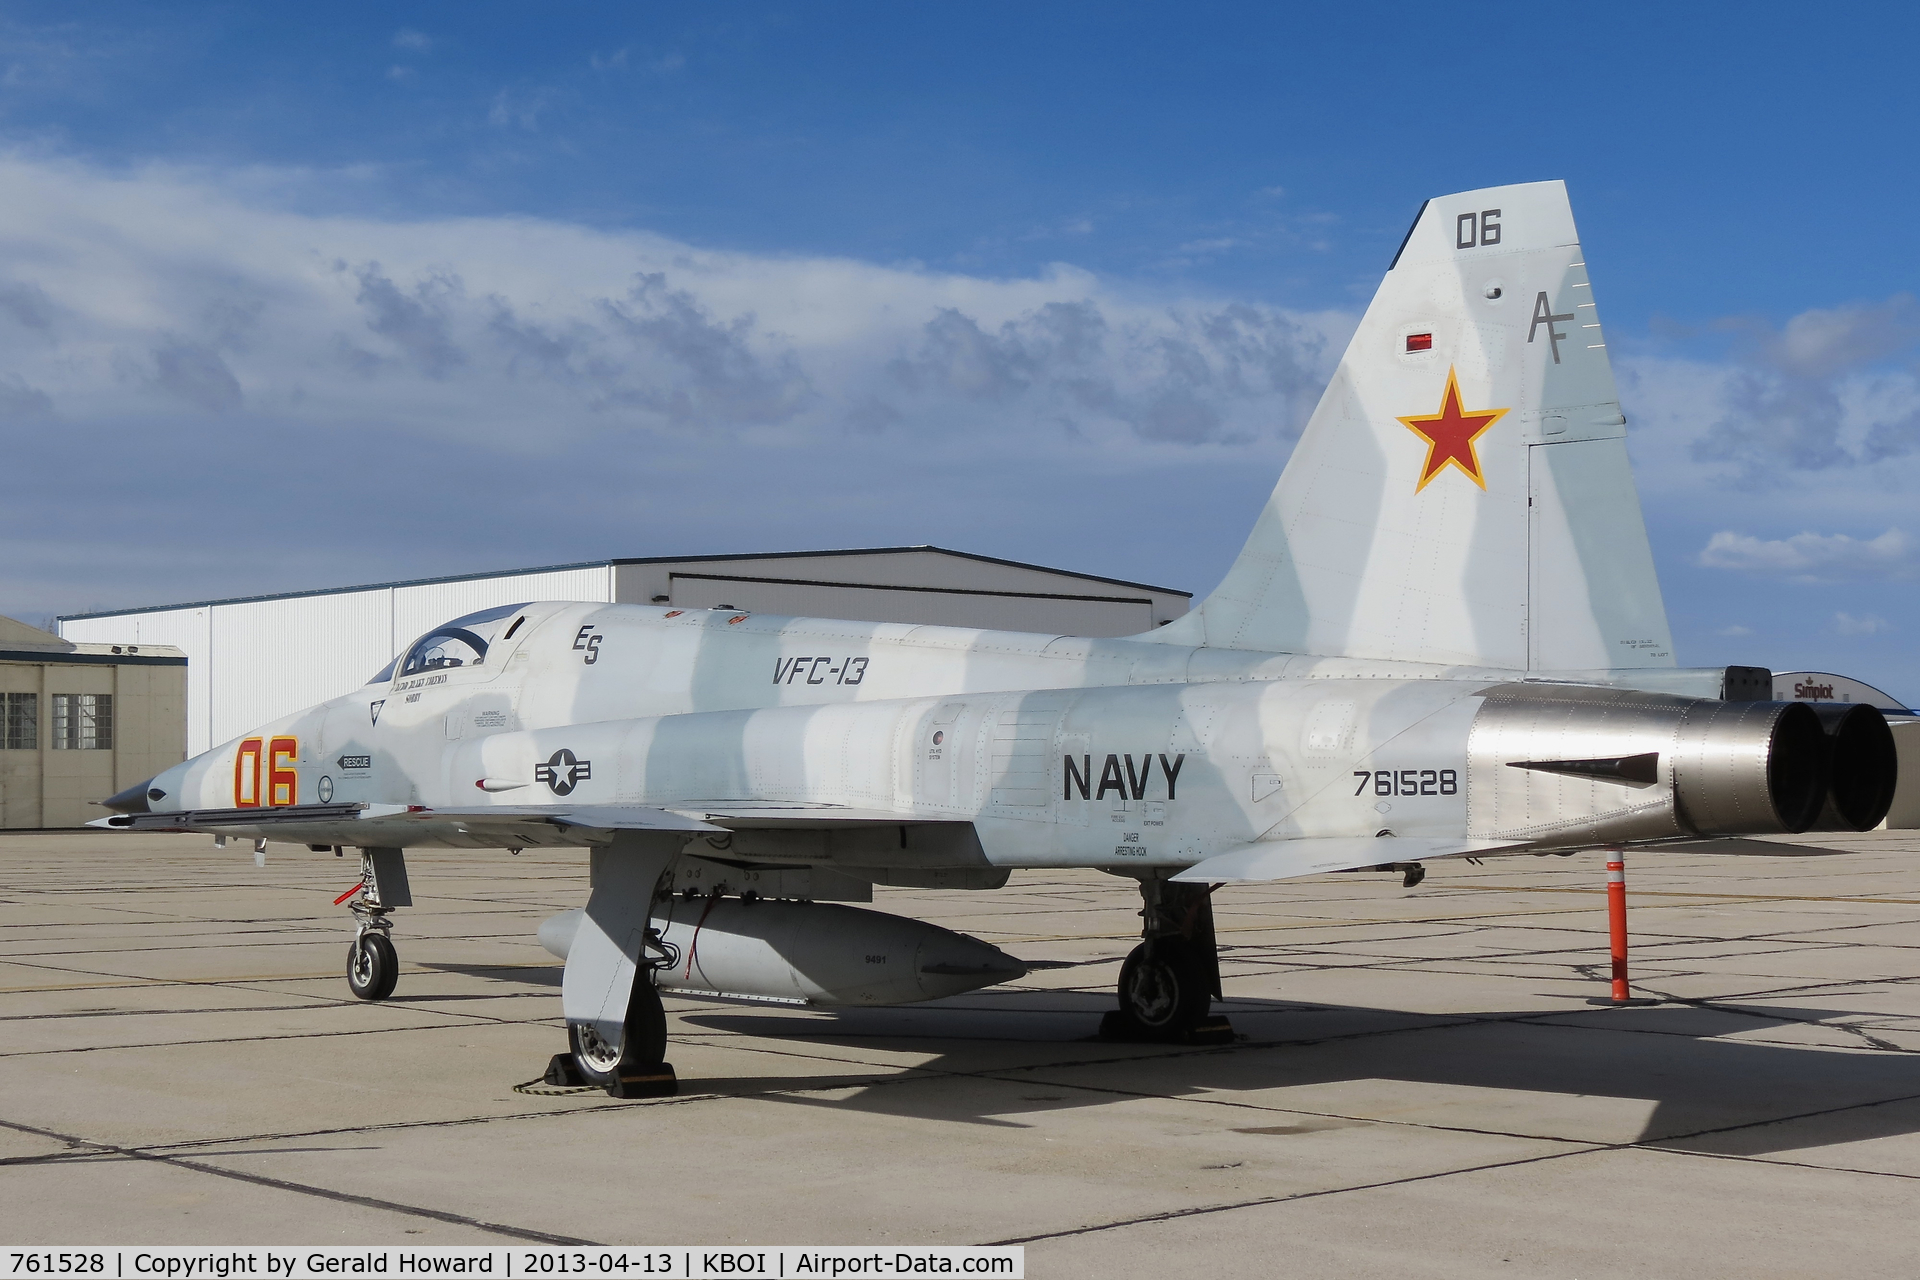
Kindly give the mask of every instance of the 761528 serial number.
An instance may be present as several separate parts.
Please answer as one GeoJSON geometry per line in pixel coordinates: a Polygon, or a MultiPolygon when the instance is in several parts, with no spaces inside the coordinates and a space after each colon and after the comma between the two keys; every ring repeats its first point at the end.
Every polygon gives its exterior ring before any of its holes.
{"type": "Polygon", "coordinates": [[[1381,797],[1450,796],[1458,794],[1458,772],[1453,769],[1402,769],[1398,770],[1367,770],[1353,771],[1358,782],[1353,795],[1360,796],[1371,786],[1373,794],[1381,797]]]}

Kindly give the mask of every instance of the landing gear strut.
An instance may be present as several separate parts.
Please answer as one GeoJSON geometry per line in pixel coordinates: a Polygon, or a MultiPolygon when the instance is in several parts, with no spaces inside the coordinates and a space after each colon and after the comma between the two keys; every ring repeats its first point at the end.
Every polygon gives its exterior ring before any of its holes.
{"type": "Polygon", "coordinates": [[[391,940],[392,921],[388,918],[394,908],[413,905],[401,848],[370,848],[362,850],[361,884],[344,896],[354,897],[349,907],[356,919],[356,934],[348,953],[347,974],[349,988],[356,998],[371,1001],[384,1000],[393,993],[398,977],[398,958],[391,940]]]}
{"type": "Polygon", "coordinates": [[[1130,953],[1122,967],[1118,987],[1119,1007],[1102,1018],[1101,1037],[1114,1040],[1195,1043],[1231,1041],[1232,1028],[1224,1017],[1208,1017],[1211,1000],[1221,996],[1217,948],[1208,886],[1143,878],[1143,942],[1130,953]]]}
{"type": "Polygon", "coordinates": [[[592,890],[581,922],[569,946],[563,978],[563,1008],[568,1030],[568,1053],[555,1056],[548,1068],[547,1084],[603,1086],[611,1096],[626,1098],[671,1095],[677,1087],[672,1066],[666,1062],[667,1026],[661,999],[653,983],[653,970],[678,958],[663,947],[651,923],[652,905],[659,880],[685,836],[659,832],[620,832],[610,845],[592,850],[592,890]]]}

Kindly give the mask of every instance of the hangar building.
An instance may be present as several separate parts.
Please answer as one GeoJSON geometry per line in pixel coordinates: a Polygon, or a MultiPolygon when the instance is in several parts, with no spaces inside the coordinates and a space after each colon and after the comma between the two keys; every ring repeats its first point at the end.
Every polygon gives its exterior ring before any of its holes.
{"type": "Polygon", "coordinates": [[[1117,637],[1147,631],[1187,612],[1191,594],[926,546],[915,547],[686,558],[615,559],[550,567],[70,616],[59,618],[60,637],[86,645],[168,645],[188,658],[186,752],[194,755],[266,721],[338,695],[364,682],[416,638],[440,623],[484,608],[538,600],[571,600],[730,608],[777,614],[1117,637]]]}
{"type": "Polygon", "coordinates": [[[90,804],[183,760],[188,657],[179,649],[162,645],[76,644],[9,618],[0,617],[0,828],[72,827],[106,813],[90,804]]]}

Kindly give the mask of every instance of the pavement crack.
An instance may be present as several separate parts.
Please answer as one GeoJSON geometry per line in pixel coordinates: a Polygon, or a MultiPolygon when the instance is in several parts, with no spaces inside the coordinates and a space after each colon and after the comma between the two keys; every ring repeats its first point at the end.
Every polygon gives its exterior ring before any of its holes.
{"type": "Polygon", "coordinates": [[[1463,1175],[1554,1161],[1608,1149],[1602,1145],[1574,1151],[1561,1151],[1397,1178],[1210,1205],[1197,1206],[1047,1232],[986,1242],[987,1247],[1023,1245],[1049,1240],[1068,1238],[1131,1227],[1367,1191],[1403,1186],[1463,1175]]]}
{"type": "Polygon", "coordinates": [[[460,1214],[303,1183],[208,1165],[192,1158],[121,1146],[0,1119],[0,1127],[69,1144],[73,1148],[166,1166],[281,1191],[472,1228],[508,1238],[560,1245],[594,1245],[594,1241],[537,1231],[460,1214]]]}

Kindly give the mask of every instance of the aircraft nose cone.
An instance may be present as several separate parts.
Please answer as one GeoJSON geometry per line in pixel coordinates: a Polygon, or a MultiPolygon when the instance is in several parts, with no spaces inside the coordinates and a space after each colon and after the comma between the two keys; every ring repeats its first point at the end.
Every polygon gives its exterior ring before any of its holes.
{"type": "Polygon", "coordinates": [[[918,959],[918,980],[930,998],[940,998],[1019,978],[1028,971],[1023,963],[995,947],[969,936],[951,934],[922,946],[918,959]]]}
{"type": "Polygon", "coordinates": [[[149,793],[153,780],[151,778],[126,788],[101,802],[102,806],[115,812],[125,814],[150,812],[149,793]]]}

